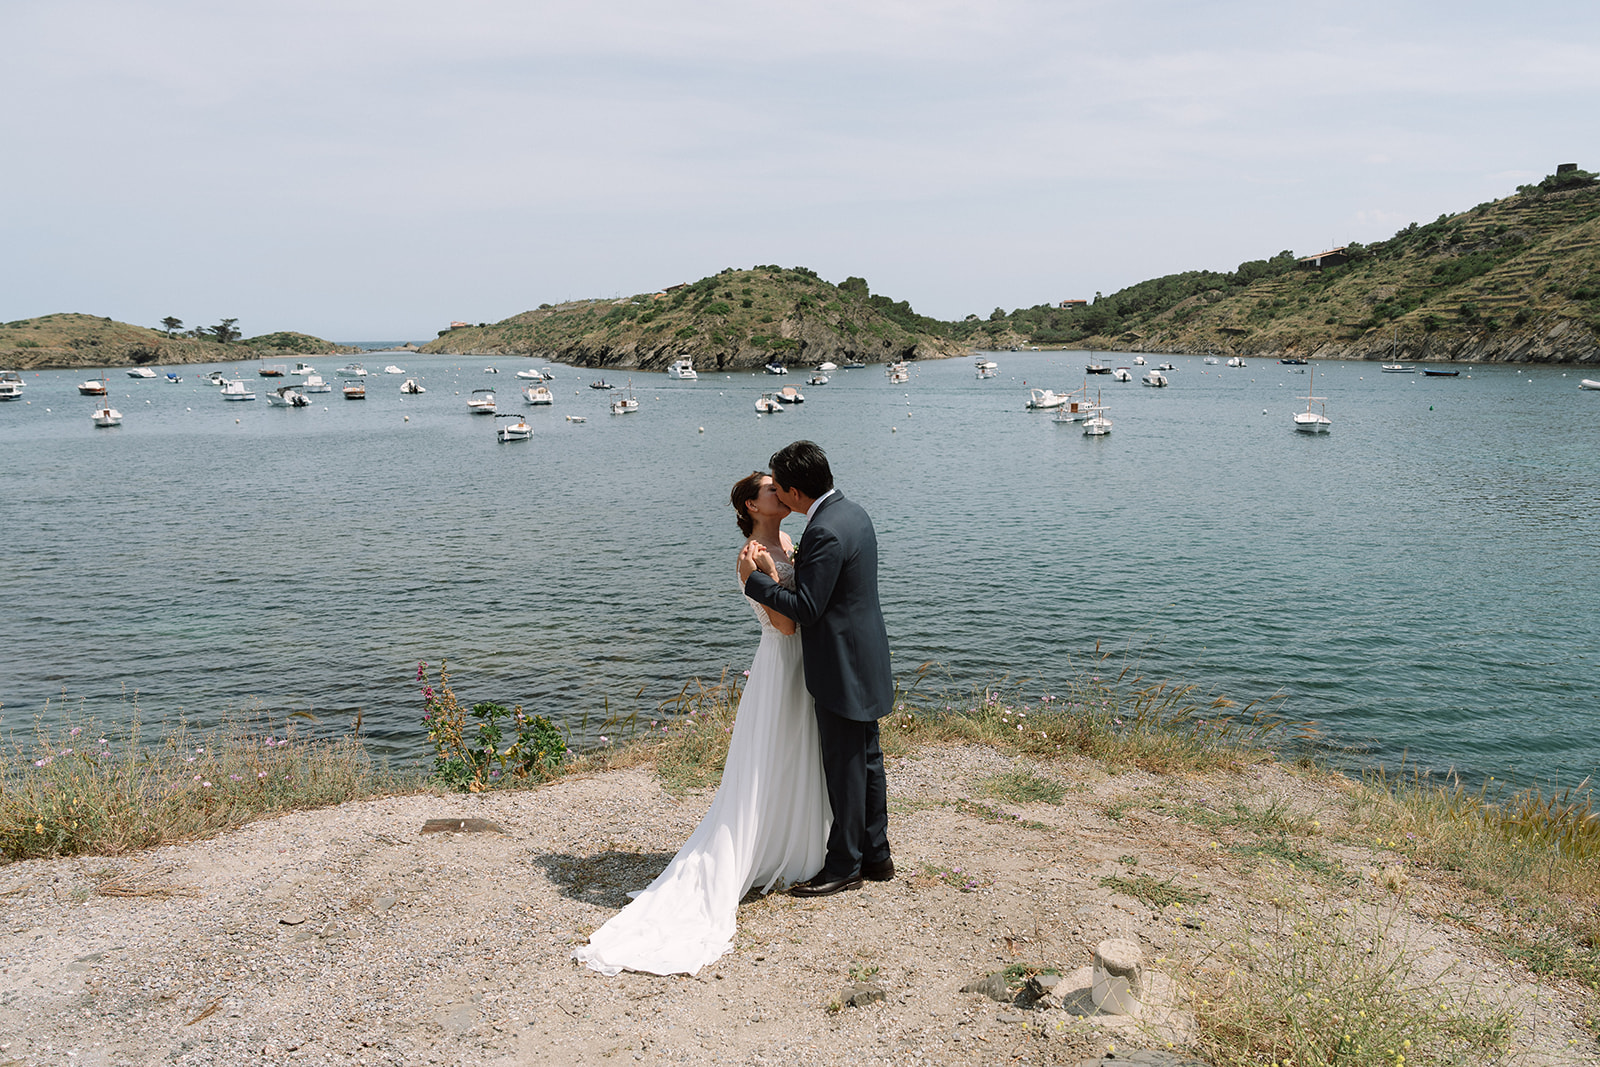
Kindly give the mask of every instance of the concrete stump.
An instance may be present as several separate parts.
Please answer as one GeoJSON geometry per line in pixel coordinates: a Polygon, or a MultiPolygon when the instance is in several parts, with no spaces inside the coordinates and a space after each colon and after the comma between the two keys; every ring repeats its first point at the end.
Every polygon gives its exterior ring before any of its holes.
{"type": "Polygon", "coordinates": [[[1143,992],[1142,965],[1142,950],[1136,942],[1120,939],[1110,939],[1099,942],[1093,955],[1091,994],[1095,1007],[1108,1014],[1131,1015],[1138,1013],[1143,992]]]}

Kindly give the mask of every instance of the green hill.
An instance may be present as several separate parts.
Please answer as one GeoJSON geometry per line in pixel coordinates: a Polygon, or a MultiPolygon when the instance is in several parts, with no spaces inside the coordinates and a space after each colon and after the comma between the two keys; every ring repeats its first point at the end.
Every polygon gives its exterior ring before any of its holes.
{"type": "Polygon", "coordinates": [[[673,360],[690,355],[700,370],[753,368],[775,359],[807,362],[925,358],[964,354],[968,346],[949,335],[949,324],[917,315],[907,303],[871,294],[865,280],[851,277],[837,287],[803,267],[758,266],[748,270],[726,269],[715,275],[660,291],[611,300],[579,300],[525,312],[496,323],[451,328],[421,350],[429,353],[530,355],[588,366],[664,370],[673,360]]]}
{"type": "Polygon", "coordinates": [[[1448,360],[1535,362],[1600,362],[1600,186],[1593,175],[1578,171],[1550,177],[1511,196],[1421,225],[1413,223],[1383,242],[1346,247],[1347,262],[1311,269],[1290,252],[1242,264],[1234,272],[1191,271],[1142,282],[1081,307],[1038,305],[957,332],[981,348],[1018,337],[1029,343],[1144,352],[1367,359],[1448,360]]]}
{"type": "Polygon", "coordinates": [[[144,365],[173,365],[229,361],[294,354],[351,353],[358,349],[338,345],[304,334],[284,332],[223,344],[214,339],[168,335],[162,331],[82,314],[60,313],[0,324],[0,366],[22,370],[77,367],[110,367],[144,365]]]}

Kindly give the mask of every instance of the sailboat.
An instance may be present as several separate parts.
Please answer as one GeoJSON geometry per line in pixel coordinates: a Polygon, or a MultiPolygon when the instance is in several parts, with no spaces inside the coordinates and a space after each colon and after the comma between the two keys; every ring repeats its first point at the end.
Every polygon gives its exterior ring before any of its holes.
{"type": "Polygon", "coordinates": [[[1097,390],[1096,402],[1094,406],[1089,409],[1089,417],[1085,419],[1083,433],[1090,436],[1099,436],[1108,435],[1112,429],[1112,421],[1104,415],[1107,408],[1100,403],[1100,395],[1097,390]]]}
{"type": "Polygon", "coordinates": [[[639,404],[634,395],[630,377],[628,381],[628,396],[620,397],[611,403],[610,408],[612,414],[620,415],[639,411],[639,404]]]}
{"type": "Polygon", "coordinates": [[[1295,431],[1309,433],[1327,433],[1331,428],[1331,421],[1325,414],[1325,399],[1310,395],[1314,381],[1314,367],[1311,367],[1308,382],[1307,408],[1302,412],[1295,412],[1292,417],[1295,431]],[[1313,410],[1312,406],[1314,402],[1321,405],[1321,410],[1313,410]]]}

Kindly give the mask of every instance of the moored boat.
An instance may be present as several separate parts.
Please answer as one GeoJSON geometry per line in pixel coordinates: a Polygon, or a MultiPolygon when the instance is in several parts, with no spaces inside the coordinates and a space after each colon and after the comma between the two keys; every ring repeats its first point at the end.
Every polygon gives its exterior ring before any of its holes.
{"type": "Polygon", "coordinates": [[[674,361],[667,369],[668,377],[684,380],[698,380],[698,375],[692,364],[692,359],[685,357],[674,361]]]}
{"type": "Polygon", "coordinates": [[[540,385],[526,387],[522,390],[522,394],[529,405],[552,405],[554,397],[552,391],[541,383],[540,385]]]}
{"type": "Polygon", "coordinates": [[[237,378],[224,380],[221,385],[221,394],[223,399],[229,401],[254,401],[256,397],[255,393],[249,389],[245,381],[237,378]]]}
{"type": "Polygon", "coordinates": [[[1031,410],[1052,410],[1060,407],[1067,402],[1068,398],[1067,394],[1057,394],[1051,390],[1035,388],[1030,390],[1030,396],[1025,406],[1031,410]]]}
{"type": "Polygon", "coordinates": [[[1169,381],[1164,373],[1158,368],[1147,371],[1142,377],[1142,384],[1146,386],[1155,387],[1165,387],[1169,385],[1169,381]]]}
{"type": "Polygon", "coordinates": [[[496,403],[494,390],[486,388],[473,389],[472,394],[468,401],[469,412],[475,414],[496,414],[496,403]]]}
{"type": "Polygon", "coordinates": [[[418,395],[426,392],[426,390],[416,378],[407,378],[402,384],[400,388],[400,393],[408,395],[418,395]]]}
{"type": "Polygon", "coordinates": [[[496,415],[496,419],[516,420],[497,425],[496,430],[497,439],[502,443],[531,439],[531,427],[522,416],[514,413],[505,413],[496,415]]]}
{"type": "Polygon", "coordinates": [[[106,404],[95,410],[91,415],[91,420],[96,427],[108,427],[120,425],[122,421],[122,416],[120,412],[106,404]]]}
{"type": "Polygon", "coordinates": [[[755,410],[760,414],[775,413],[782,410],[782,406],[776,398],[775,394],[771,392],[765,392],[755,401],[755,410]]]}
{"type": "Polygon", "coordinates": [[[20,398],[25,388],[25,383],[18,372],[10,370],[0,370],[0,400],[14,400],[20,398]]]}
{"type": "Polygon", "coordinates": [[[306,393],[327,393],[332,391],[332,387],[318,374],[312,373],[306,377],[301,389],[306,393]]]}
{"type": "Polygon", "coordinates": [[[1331,429],[1331,420],[1325,415],[1325,399],[1310,395],[1314,381],[1314,369],[1312,367],[1308,381],[1307,405],[1305,410],[1293,413],[1293,426],[1296,431],[1307,433],[1328,433],[1331,429]],[[1313,410],[1313,403],[1318,404],[1318,410],[1313,410]]]}
{"type": "Polygon", "coordinates": [[[77,387],[80,395],[91,396],[107,396],[107,381],[103,379],[92,379],[81,382],[77,387]]]}
{"type": "Polygon", "coordinates": [[[1124,367],[1118,367],[1113,370],[1112,376],[1115,381],[1124,382],[1128,382],[1132,380],[1131,369],[1124,367]]]}
{"type": "Polygon", "coordinates": [[[308,407],[312,401],[292,385],[286,385],[269,390],[266,395],[269,405],[275,407],[308,407]]]}
{"type": "Polygon", "coordinates": [[[148,379],[152,379],[157,377],[155,371],[147,367],[136,367],[127,370],[128,376],[133,378],[148,379]]]}
{"type": "Polygon", "coordinates": [[[341,389],[344,400],[362,400],[366,398],[365,380],[353,379],[346,382],[341,389]]]}

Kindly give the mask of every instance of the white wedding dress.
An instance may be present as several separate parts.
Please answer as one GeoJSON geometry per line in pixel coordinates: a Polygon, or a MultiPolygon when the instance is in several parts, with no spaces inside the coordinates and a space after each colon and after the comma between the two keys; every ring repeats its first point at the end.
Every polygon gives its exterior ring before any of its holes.
{"type": "MultiPolygon", "coordinates": [[[[754,885],[764,892],[808,879],[822,869],[832,817],[823,776],[813,702],[805,687],[800,636],[781,634],[755,604],[762,635],[737,711],[723,775],[710,809],[666,869],[626,907],[592,934],[588,944],[574,951],[571,957],[604,974],[613,975],[624,969],[657,974],[694,973],[732,949],[738,903],[754,885]]],[[[784,584],[793,589],[793,568],[784,560],[774,560],[784,584]]]]}

